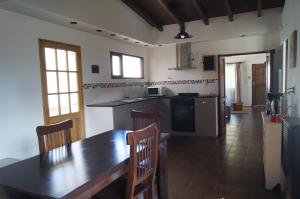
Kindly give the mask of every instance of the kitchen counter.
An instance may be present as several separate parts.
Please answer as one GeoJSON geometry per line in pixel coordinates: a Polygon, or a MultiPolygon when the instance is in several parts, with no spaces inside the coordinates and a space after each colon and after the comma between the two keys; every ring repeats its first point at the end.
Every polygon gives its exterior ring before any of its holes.
{"type": "Polygon", "coordinates": [[[171,123],[172,106],[171,99],[174,96],[168,96],[152,97],[129,99],[117,100],[92,104],[87,105],[85,110],[87,119],[86,126],[87,136],[90,137],[100,132],[104,132],[110,129],[132,129],[131,111],[134,110],[148,112],[160,111],[162,113],[161,126],[162,131],[173,133],[177,135],[196,135],[206,137],[216,137],[218,128],[217,109],[218,95],[201,95],[195,98],[195,133],[186,132],[172,131],[171,123]],[[94,122],[96,121],[102,121],[100,122],[94,122]]]}
{"type": "Polygon", "coordinates": [[[129,104],[136,103],[140,102],[147,101],[155,99],[166,98],[163,96],[159,97],[150,97],[142,98],[132,99],[132,100],[130,99],[120,100],[104,102],[92,104],[87,105],[87,107],[115,107],[129,104]]]}
{"type": "MultiPolygon", "coordinates": [[[[141,102],[150,100],[157,99],[170,98],[174,96],[160,96],[158,97],[147,97],[143,98],[131,99],[120,100],[104,102],[92,104],[87,105],[87,107],[115,107],[129,104],[141,102]]],[[[216,95],[199,95],[199,96],[195,98],[212,98],[219,97],[216,95]]]]}

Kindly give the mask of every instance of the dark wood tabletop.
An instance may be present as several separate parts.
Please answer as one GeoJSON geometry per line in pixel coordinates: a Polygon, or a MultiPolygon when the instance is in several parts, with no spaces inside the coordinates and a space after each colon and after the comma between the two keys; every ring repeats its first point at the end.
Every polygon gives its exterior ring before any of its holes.
{"type": "MultiPolygon", "coordinates": [[[[74,143],[68,147],[62,147],[38,156],[33,157],[0,169],[0,198],[20,198],[24,199],[29,198],[67,198],[88,198],[95,194],[113,181],[127,172],[127,167],[129,156],[129,147],[126,143],[126,137],[127,131],[112,130],[74,143]]],[[[162,132],[160,142],[163,143],[168,139],[169,135],[162,132]]]]}

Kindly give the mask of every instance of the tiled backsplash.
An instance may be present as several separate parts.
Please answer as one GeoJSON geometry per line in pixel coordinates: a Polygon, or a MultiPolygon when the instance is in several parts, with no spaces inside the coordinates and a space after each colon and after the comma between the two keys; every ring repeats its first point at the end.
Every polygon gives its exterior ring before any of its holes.
{"type": "Polygon", "coordinates": [[[159,85],[166,86],[170,85],[174,85],[199,84],[209,84],[216,83],[218,79],[199,79],[197,80],[184,80],[164,81],[160,81],[140,82],[122,82],[102,83],[87,83],[83,85],[84,89],[88,89],[105,88],[110,88],[127,87],[131,87],[138,86],[143,87],[159,85]]]}

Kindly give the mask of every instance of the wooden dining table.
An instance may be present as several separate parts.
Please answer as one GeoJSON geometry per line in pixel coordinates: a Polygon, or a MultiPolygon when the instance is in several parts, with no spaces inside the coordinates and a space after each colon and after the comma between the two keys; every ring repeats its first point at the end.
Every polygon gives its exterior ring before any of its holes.
{"type": "MultiPolygon", "coordinates": [[[[112,130],[73,143],[69,146],[61,147],[48,152],[13,164],[0,169],[0,198],[5,199],[88,199],[106,187],[111,183],[120,177],[126,175],[128,169],[129,157],[130,151],[125,139],[128,131],[120,130],[112,130]]],[[[158,178],[158,197],[162,199],[168,199],[167,152],[167,141],[170,136],[169,134],[161,133],[159,142],[159,160],[157,172],[158,178]]]]}

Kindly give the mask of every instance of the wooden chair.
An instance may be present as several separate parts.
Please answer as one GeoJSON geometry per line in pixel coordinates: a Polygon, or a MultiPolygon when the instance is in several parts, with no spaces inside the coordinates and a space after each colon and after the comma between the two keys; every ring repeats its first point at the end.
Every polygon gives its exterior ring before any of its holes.
{"type": "Polygon", "coordinates": [[[71,135],[71,130],[70,130],[73,126],[73,121],[71,120],[66,120],[64,121],[59,123],[43,126],[39,126],[36,128],[37,136],[38,136],[39,148],[40,154],[42,154],[50,150],[52,150],[61,146],[68,145],[72,144],[71,135]]]}
{"type": "Polygon", "coordinates": [[[159,132],[156,124],[153,124],[148,127],[131,133],[128,133],[127,138],[127,142],[130,146],[130,157],[128,177],[127,183],[126,194],[126,199],[133,199],[137,198],[140,194],[144,193],[144,198],[153,199],[154,195],[155,185],[155,176],[158,158],[158,142],[159,132]]]}
{"type": "MultiPolygon", "coordinates": [[[[133,130],[135,131],[146,127],[154,123],[155,123],[158,129],[159,135],[161,131],[161,112],[158,111],[154,112],[145,112],[133,110],[132,112],[131,110],[131,117],[133,120],[133,130]]],[[[159,175],[156,175],[157,189],[159,195],[161,191],[159,184],[159,175]]],[[[159,165],[159,160],[158,163],[159,165]]]]}
{"type": "Polygon", "coordinates": [[[133,110],[132,112],[131,110],[131,117],[133,120],[133,129],[134,131],[145,128],[154,123],[155,123],[160,133],[161,123],[161,112],[145,112],[133,110]]]}
{"type": "Polygon", "coordinates": [[[157,164],[158,158],[158,138],[159,136],[158,129],[155,123],[149,126],[149,127],[132,132],[127,134],[127,142],[130,146],[130,157],[127,178],[120,178],[107,187],[95,196],[92,198],[97,199],[136,199],[144,193],[144,199],[154,199],[154,183],[157,164]]]}

